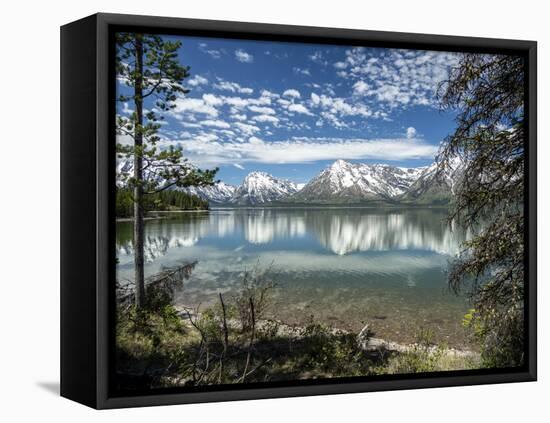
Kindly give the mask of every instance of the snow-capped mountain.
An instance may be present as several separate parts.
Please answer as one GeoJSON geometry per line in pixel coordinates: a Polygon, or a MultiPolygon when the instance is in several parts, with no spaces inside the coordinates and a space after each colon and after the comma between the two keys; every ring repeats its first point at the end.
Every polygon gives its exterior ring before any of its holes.
{"type": "Polygon", "coordinates": [[[406,192],[427,168],[425,167],[411,168],[396,167],[379,163],[373,165],[347,162],[343,160],[338,160],[311,180],[293,199],[304,201],[357,200],[380,200],[395,199],[406,192]]]}
{"type": "Polygon", "coordinates": [[[448,202],[449,199],[455,192],[457,184],[460,183],[465,164],[461,159],[456,158],[448,163],[444,168],[438,170],[438,163],[434,163],[426,168],[409,188],[399,199],[405,202],[428,203],[437,203],[448,202]]]}
{"type": "Polygon", "coordinates": [[[299,186],[293,182],[283,179],[276,178],[271,175],[264,172],[251,172],[246,176],[241,185],[235,186],[221,182],[209,187],[193,187],[185,188],[186,192],[196,195],[211,202],[221,204],[252,205],[268,203],[286,198],[294,194],[299,191],[299,186]]]}
{"type": "Polygon", "coordinates": [[[237,188],[233,185],[227,184],[221,181],[211,186],[197,187],[192,187],[182,188],[182,190],[190,194],[196,195],[203,199],[216,203],[226,203],[230,202],[233,197],[237,188]]]}
{"type": "Polygon", "coordinates": [[[275,178],[271,175],[264,172],[251,172],[245,178],[243,182],[235,191],[230,201],[231,203],[241,205],[250,205],[266,203],[286,198],[298,192],[298,186],[294,183],[288,180],[275,178]]]}
{"type": "MultiPolygon", "coordinates": [[[[264,172],[251,172],[246,176],[241,185],[236,186],[221,182],[212,186],[200,187],[175,188],[198,196],[215,204],[240,205],[257,205],[275,202],[348,203],[366,201],[385,201],[427,204],[448,202],[453,193],[462,173],[464,165],[460,160],[452,161],[444,171],[438,171],[437,162],[425,167],[409,168],[399,167],[383,164],[373,164],[351,163],[344,160],[338,160],[321,172],[306,184],[297,184],[285,179],[280,179],[264,172]]],[[[130,160],[120,160],[117,164],[117,185],[121,187],[127,176],[131,176],[134,163],[130,160]]]]}

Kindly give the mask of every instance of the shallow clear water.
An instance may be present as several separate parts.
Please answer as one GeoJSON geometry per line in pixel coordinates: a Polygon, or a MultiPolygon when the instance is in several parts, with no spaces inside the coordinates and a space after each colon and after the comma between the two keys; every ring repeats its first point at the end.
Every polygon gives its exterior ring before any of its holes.
{"type": "MultiPolygon", "coordinates": [[[[244,270],[272,265],[271,273],[277,285],[272,313],[286,322],[300,324],[312,317],[335,327],[359,330],[368,322],[377,336],[401,342],[412,342],[419,328],[429,328],[434,331],[436,340],[460,347],[466,344],[465,332],[461,325],[462,317],[469,307],[465,299],[450,292],[447,287],[446,272],[449,262],[457,253],[467,235],[462,231],[449,228],[443,221],[447,213],[446,209],[384,209],[350,208],[266,209],[253,208],[249,209],[217,209],[202,213],[173,213],[164,218],[146,221],[146,276],[156,273],[164,266],[171,266],[197,260],[198,264],[176,300],[187,305],[207,304],[216,301],[218,292],[228,292],[239,287],[244,270]]],[[[133,272],[132,241],[132,222],[117,222],[118,281],[131,281],[133,272]]]]}

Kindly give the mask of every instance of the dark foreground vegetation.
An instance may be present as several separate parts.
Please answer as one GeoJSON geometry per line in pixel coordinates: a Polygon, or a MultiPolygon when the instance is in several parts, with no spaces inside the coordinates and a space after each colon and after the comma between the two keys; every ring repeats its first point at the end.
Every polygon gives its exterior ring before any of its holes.
{"type": "Polygon", "coordinates": [[[419,330],[416,343],[400,350],[381,348],[364,348],[374,334],[366,328],[360,334],[329,327],[317,322],[313,316],[301,327],[265,317],[273,314],[270,294],[274,286],[265,270],[254,269],[245,273],[239,290],[232,294],[220,294],[218,303],[205,309],[177,308],[171,303],[175,290],[182,288],[183,281],[189,276],[195,263],[172,269],[168,269],[148,281],[146,292],[146,307],[138,312],[133,304],[132,291],[119,290],[117,333],[117,385],[120,390],[134,390],[180,386],[192,386],[376,375],[385,374],[425,372],[478,368],[482,365],[475,354],[459,355],[441,345],[433,345],[430,331],[419,330]]]}
{"type": "MultiPolygon", "coordinates": [[[[149,195],[143,203],[144,211],[159,211],[182,210],[208,210],[209,206],[208,201],[204,200],[197,196],[174,190],[168,190],[149,195]]],[[[134,212],[134,202],[132,190],[125,188],[118,188],[116,194],[116,216],[121,218],[132,217],[134,212]]]]}

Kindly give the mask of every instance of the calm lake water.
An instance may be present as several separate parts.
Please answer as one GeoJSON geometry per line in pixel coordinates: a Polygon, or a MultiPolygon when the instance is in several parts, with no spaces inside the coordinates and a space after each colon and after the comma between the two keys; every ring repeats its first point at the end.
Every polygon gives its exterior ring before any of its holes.
{"type": "MultiPolygon", "coordinates": [[[[146,221],[146,277],[166,267],[197,260],[198,264],[175,301],[187,305],[208,304],[217,300],[218,292],[229,293],[239,286],[244,270],[272,265],[272,276],[276,283],[272,313],[285,322],[301,324],[311,318],[339,328],[360,330],[365,323],[370,323],[377,336],[400,342],[412,342],[419,328],[433,329],[437,341],[446,341],[450,346],[467,347],[466,333],[461,324],[462,317],[469,307],[465,298],[456,296],[447,289],[446,274],[449,261],[456,255],[467,234],[457,229],[452,230],[443,221],[447,213],[446,209],[389,209],[347,208],[271,209],[252,208],[248,209],[217,209],[202,213],[170,213],[167,217],[146,221]]],[[[131,281],[133,272],[132,222],[117,222],[118,281],[131,281]]]]}

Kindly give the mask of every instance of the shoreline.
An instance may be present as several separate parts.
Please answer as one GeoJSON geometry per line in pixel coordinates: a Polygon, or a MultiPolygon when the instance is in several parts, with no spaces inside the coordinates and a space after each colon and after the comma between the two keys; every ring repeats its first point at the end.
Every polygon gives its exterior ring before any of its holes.
{"type": "MultiPolygon", "coordinates": [[[[451,347],[447,346],[443,347],[443,344],[431,343],[427,346],[416,343],[407,343],[391,341],[386,339],[375,337],[370,335],[370,325],[367,324],[357,333],[356,338],[357,345],[365,352],[371,354],[380,354],[395,353],[404,354],[416,352],[421,348],[425,349],[427,353],[432,354],[442,351],[445,356],[451,358],[464,358],[479,359],[480,353],[474,350],[451,347]]],[[[259,328],[267,326],[273,323],[277,323],[277,335],[283,337],[294,338],[299,339],[304,336],[299,333],[304,330],[306,326],[300,325],[292,325],[277,319],[265,319],[257,322],[259,328]]],[[[189,324],[189,316],[194,319],[202,313],[196,313],[194,309],[183,305],[174,306],[179,318],[186,324],[189,324]]],[[[339,333],[350,334],[355,334],[355,332],[345,329],[333,327],[329,327],[329,332],[335,335],[339,333]]],[[[227,322],[229,327],[238,327],[239,323],[237,319],[229,319],[227,322]]]]}
{"type": "MultiPolygon", "coordinates": [[[[163,213],[161,214],[170,213],[178,214],[183,213],[207,213],[211,211],[208,209],[206,210],[163,210],[153,211],[149,213],[163,213]]],[[[131,217],[115,217],[116,222],[133,222],[135,218],[131,217]]],[[[166,217],[164,216],[148,216],[144,217],[144,221],[159,219],[166,217]]]]}
{"type": "MultiPolygon", "coordinates": [[[[375,206],[363,205],[346,205],[328,204],[326,205],[318,204],[312,205],[279,205],[237,206],[236,205],[228,206],[221,205],[217,206],[213,206],[205,210],[159,210],[148,212],[150,213],[167,214],[208,213],[212,211],[252,210],[292,209],[301,210],[337,210],[341,209],[372,210],[379,210],[383,211],[394,210],[425,209],[448,209],[450,205],[379,205],[375,206]]],[[[134,222],[134,217],[115,217],[115,222],[134,222]]],[[[147,221],[166,218],[167,216],[158,215],[160,216],[150,216],[144,217],[144,221],[147,221]]]]}
{"type": "MultiPolygon", "coordinates": [[[[416,342],[418,334],[425,330],[430,332],[431,342],[436,345],[445,345],[448,349],[478,352],[478,348],[462,331],[461,319],[466,310],[462,312],[454,319],[442,321],[438,320],[434,323],[421,319],[411,323],[406,315],[390,316],[373,313],[362,313],[358,315],[351,313],[343,313],[334,315],[333,313],[323,313],[316,309],[307,308],[308,312],[288,313],[299,305],[293,302],[291,308],[280,309],[276,301],[274,305],[275,309],[267,310],[263,320],[279,323],[289,328],[303,328],[307,326],[311,318],[315,315],[314,322],[322,325],[332,330],[358,334],[367,324],[372,331],[372,337],[387,345],[399,346],[412,345],[416,342]],[[403,319],[408,322],[403,324],[403,319]]],[[[186,309],[194,316],[198,307],[202,308],[198,314],[201,315],[203,311],[217,304],[217,295],[209,298],[187,298],[187,302],[182,302],[180,296],[172,304],[182,317],[186,317],[186,309]]]]}
{"type": "Polygon", "coordinates": [[[325,205],[321,204],[315,204],[309,205],[305,204],[301,205],[293,205],[289,204],[287,205],[264,205],[254,206],[250,205],[236,206],[235,205],[229,206],[221,205],[211,206],[209,210],[231,210],[278,209],[381,209],[385,210],[390,209],[448,209],[450,205],[407,205],[403,204],[395,205],[352,205],[354,204],[347,205],[329,204],[325,205]]]}

